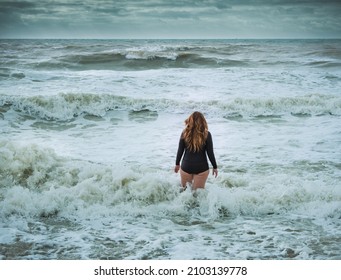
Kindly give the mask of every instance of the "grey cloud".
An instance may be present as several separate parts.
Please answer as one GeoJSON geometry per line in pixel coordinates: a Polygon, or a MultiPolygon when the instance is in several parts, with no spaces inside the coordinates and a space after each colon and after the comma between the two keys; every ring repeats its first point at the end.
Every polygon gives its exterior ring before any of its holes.
{"type": "Polygon", "coordinates": [[[93,33],[109,37],[124,36],[143,36],[142,31],[147,36],[164,36],[166,30],[172,36],[183,36],[195,33],[199,36],[214,35],[226,37],[251,36],[255,34],[261,36],[290,36],[290,32],[299,37],[298,31],[305,36],[318,36],[325,34],[329,36],[341,36],[340,24],[341,2],[333,0],[320,1],[316,0],[180,0],[167,1],[163,0],[99,0],[95,1],[91,0],[56,0],[46,1],[40,0],[32,1],[0,1],[0,37],[25,35],[26,36],[36,36],[43,33],[61,36],[92,36],[93,33]]]}
{"type": "Polygon", "coordinates": [[[35,7],[35,5],[33,2],[21,1],[14,2],[6,1],[0,1],[0,10],[14,10],[25,9],[35,7]]]}

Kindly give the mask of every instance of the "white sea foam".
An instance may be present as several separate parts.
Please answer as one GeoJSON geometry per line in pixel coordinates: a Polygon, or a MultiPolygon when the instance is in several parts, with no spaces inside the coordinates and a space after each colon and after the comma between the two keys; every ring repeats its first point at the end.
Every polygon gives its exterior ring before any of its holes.
{"type": "MultiPolygon", "coordinates": [[[[35,146],[12,143],[1,143],[1,154],[6,154],[6,163],[9,158],[18,158],[17,162],[9,165],[1,161],[1,173],[13,180],[1,180],[1,217],[3,222],[15,216],[18,224],[24,218],[21,227],[25,228],[24,220],[32,222],[37,219],[49,219],[52,225],[44,225],[39,222],[20,233],[16,231],[6,231],[1,244],[11,244],[16,236],[25,236],[22,242],[36,242],[50,246],[59,245],[66,249],[76,243],[81,247],[81,251],[72,249],[59,255],[71,258],[86,258],[99,256],[102,252],[91,249],[87,244],[102,240],[112,244],[106,251],[108,256],[120,258],[150,258],[154,257],[184,259],[201,258],[202,254],[210,258],[288,258],[308,258],[312,255],[321,256],[311,250],[315,247],[305,241],[299,244],[302,237],[318,230],[329,230],[329,236],[338,235],[336,229],[329,224],[333,220],[336,224],[340,216],[340,188],[330,185],[327,177],[310,181],[298,177],[294,178],[291,174],[273,175],[268,178],[244,174],[241,184],[234,180],[227,174],[222,174],[218,180],[209,179],[206,190],[200,191],[194,197],[189,189],[182,193],[178,192],[178,178],[169,173],[159,170],[148,171],[143,169],[112,167],[86,162],[76,164],[72,159],[59,157],[49,149],[42,149],[35,146]],[[247,249],[235,244],[244,241],[252,246],[247,249]],[[292,232],[298,238],[298,242],[292,240],[292,232]],[[25,231],[34,231],[35,235],[26,234],[25,231]],[[253,243],[260,245],[256,251],[253,243]],[[74,225],[62,221],[73,221],[74,225]],[[192,252],[193,248],[197,248],[196,253],[192,252]],[[56,230],[50,232],[50,226],[56,230]],[[28,177],[23,181],[23,174],[28,177]],[[310,222],[315,219],[317,224],[310,222]],[[178,246],[179,242],[185,246],[178,246]],[[53,165],[53,171],[49,171],[53,165]],[[27,173],[27,169],[33,170],[27,173]]],[[[34,251],[26,258],[46,258],[45,254],[41,256],[34,251]]],[[[59,252],[53,251],[48,255],[58,258],[59,252]]]]}
{"type": "MultiPolygon", "coordinates": [[[[186,213],[186,206],[193,198],[190,192],[178,194],[178,181],[171,173],[160,170],[129,167],[122,170],[120,166],[105,166],[93,163],[85,162],[81,164],[70,159],[58,157],[51,149],[42,149],[34,145],[23,145],[1,142],[1,181],[3,202],[1,211],[4,216],[15,213],[28,216],[55,215],[61,211],[64,215],[77,215],[85,211],[87,214],[78,218],[84,219],[99,215],[117,215],[116,206],[122,210],[121,214],[136,215],[135,210],[140,214],[146,214],[153,208],[167,212],[178,211],[180,215],[186,213]],[[97,208],[95,212],[93,208],[95,204],[97,208]],[[90,206],[91,214],[87,212],[90,206]]],[[[228,215],[256,215],[279,214],[289,212],[319,217],[338,217],[340,213],[339,202],[341,198],[341,191],[329,177],[314,179],[296,177],[293,170],[289,174],[274,174],[270,176],[258,178],[253,174],[246,174],[240,178],[232,178],[227,174],[222,174],[217,180],[209,179],[207,191],[199,193],[198,199],[202,216],[217,219],[223,210],[228,215]],[[320,211],[314,209],[318,203],[320,211]]]]}

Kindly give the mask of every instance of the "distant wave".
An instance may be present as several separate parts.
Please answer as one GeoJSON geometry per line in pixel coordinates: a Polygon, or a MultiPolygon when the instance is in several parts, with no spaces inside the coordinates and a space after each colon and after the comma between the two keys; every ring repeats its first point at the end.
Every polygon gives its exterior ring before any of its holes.
{"type": "Polygon", "coordinates": [[[323,68],[339,68],[341,67],[341,63],[339,62],[329,61],[323,60],[320,60],[316,61],[308,63],[306,64],[309,66],[323,68]]]}
{"type": "Polygon", "coordinates": [[[341,56],[340,41],[336,40],[323,41],[285,40],[186,40],[156,40],[147,42],[136,40],[91,40],[87,41],[79,40],[66,40],[49,42],[49,40],[29,40],[24,42],[13,40],[0,40],[0,52],[4,50],[4,54],[0,62],[4,65],[13,67],[22,66],[38,70],[56,70],[60,69],[83,70],[102,70],[142,70],[168,68],[229,67],[256,67],[274,65],[284,65],[290,67],[302,66],[307,67],[320,67],[336,68],[340,67],[340,60],[341,56]]]}
{"type": "Polygon", "coordinates": [[[9,78],[16,79],[21,79],[25,78],[25,74],[20,71],[14,71],[8,68],[0,68],[0,79],[5,79],[9,78]]]}
{"type": "Polygon", "coordinates": [[[0,96],[0,108],[11,108],[37,118],[52,120],[68,121],[83,114],[87,114],[104,117],[108,111],[115,110],[140,111],[145,110],[156,112],[162,111],[180,113],[196,110],[200,110],[208,114],[226,118],[275,117],[279,117],[289,115],[300,116],[341,115],[341,97],[337,96],[329,96],[317,94],[313,94],[297,97],[249,98],[236,98],[224,101],[209,101],[197,102],[193,101],[189,102],[185,102],[163,98],[159,99],[147,99],[127,97],[107,94],[100,95],[87,93],[71,94],[66,94],[62,93],[54,96],[43,96],[39,95],[30,97],[10,96],[0,96]]]}
{"type": "Polygon", "coordinates": [[[235,67],[248,65],[248,63],[244,61],[225,58],[221,58],[205,56],[201,54],[186,52],[156,52],[144,51],[111,52],[98,53],[78,54],[65,55],[61,57],[57,57],[35,64],[34,67],[38,69],[47,69],[68,68],[76,70],[85,70],[94,69],[98,70],[102,69],[111,70],[142,70],[166,68],[186,68],[209,67],[235,67]]]}

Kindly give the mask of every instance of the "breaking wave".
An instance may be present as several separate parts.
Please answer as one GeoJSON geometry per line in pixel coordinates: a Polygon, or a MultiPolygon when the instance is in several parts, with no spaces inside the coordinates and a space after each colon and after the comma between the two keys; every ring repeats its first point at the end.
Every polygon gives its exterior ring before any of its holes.
{"type": "Polygon", "coordinates": [[[340,56],[339,42],[331,40],[329,44],[325,44],[315,49],[314,41],[308,42],[297,40],[294,45],[290,45],[290,41],[262,40],[213,40],[209,41],[193,40],[184,41],[168,40],[142,41],[108,41],[101,43],[94,41],[85,41],[69,40],[58,42],[44,43],[40,41],[29,40],[24,43],[27,48],[32,44],[33,55],[37,55],[40,60],[24,59],[21,54],[21,41],[0,41],[0,51],[9,47],[13,49],[11,53],[4,55],[4,62],[8,65],[27,65],[33,69],[42,70],[58,70],[62,69],[81,70],[142,70],[168,68],[181,68],[254,67],[273,65],[280,65],[325,68],[336,68],[340,66],[339,60],[340,56]],[[297,56],[288,59],[288,55],[299,52],[297,56]],[[287,48],[282,48],[280,44],[285,44],[287,48]],[[307,46],[299,48],[305,42],[307,46]],[[268,46],[264,52],[263,45],[268,46]],[[57,45],[51,49],[51,45],[57,45]],[[301,57],[306,57],[302,61],[301,57]]]}
{"type": "Polygon", "coordinates": [[[159,99],[144,99],[105,94],[100,95],[96,94],[81,94],[74,93],[66,94],[62,93],[54,96],[43,96],[39,95],[30,97],[10,96],[0,96],[0,106],[2,112],[12,109],[41,119],[67,121],[84,114],[104,117],[108,111],[115,110],[140,111],[146,110],[154,112],[185,112],[195,110],[200,110],[208,114],[228,118],[232,118],[239,117],[243,118],[256,117],[279,117],[288,115],[301,116],[341,115],[341,98],[337,96],[329,96],[318,94],[314,94],[298,97],[277,97],[257,99],[258,98],[233,98],[222,101],[208,101],[196,102],[194,101],[186,102],[163,98],[159,99]]]}
{"type": "Polygon", "coordinates": [[[291,211],[309,211],[312,216],[331,215],[336,217],[341,214],[338,205],[341,194],[339,189],[328,186],[322,186],[316,181],[305,181],[299,178],[295,180],[290,180],[284,175],[277,176],[276,183],[277,187],[273,189],[274,177],[254,179],[251,175],[238,178],[237,174],[224,174],[214,184],[209,182],[207,190],[198,192],[197,198],[188,190],[182,193],[179,192],[178,179],[173,173],[155,169],[151,170],[131,165],[124,168],[114,165],[110,166],[84,161],[80,165],[78,160],[58,156],[53,150],[40,147],[34,144],[22,144],[3,140],[0,144],[0,212],[3,217],[14,215],[34,217],[60,216],[64,218],[78,217],[76,219],[85,219],[121,215],[149,215],[154,212],[166,215],[189,215],[189,208],[198,210],[201,215],[216,219],[222,216],[231,215],[266,215],[291,211]],[[318,204],[319,211],[315,211],[318,204]]]}

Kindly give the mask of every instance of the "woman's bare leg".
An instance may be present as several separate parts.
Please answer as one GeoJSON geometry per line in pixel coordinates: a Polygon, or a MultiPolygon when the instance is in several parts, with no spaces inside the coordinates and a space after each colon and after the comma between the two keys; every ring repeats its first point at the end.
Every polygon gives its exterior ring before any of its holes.
{"type": "Polygon", "coordinates": [[[194,174],[193,183],[192,187],[194,191],[195,190],[198,188],[205,188],[205,185],[209,174],[209,170],[203,172],[198,174],[194,174]]]}
{"type": "Polygon", "coordinates": [[[187,173],[181,169],[180,168],[181,184],[184,189],[186,189],[186,184],[188,183],[192,184],[193,180],[193,176],[194,175],[187,173]]]}

